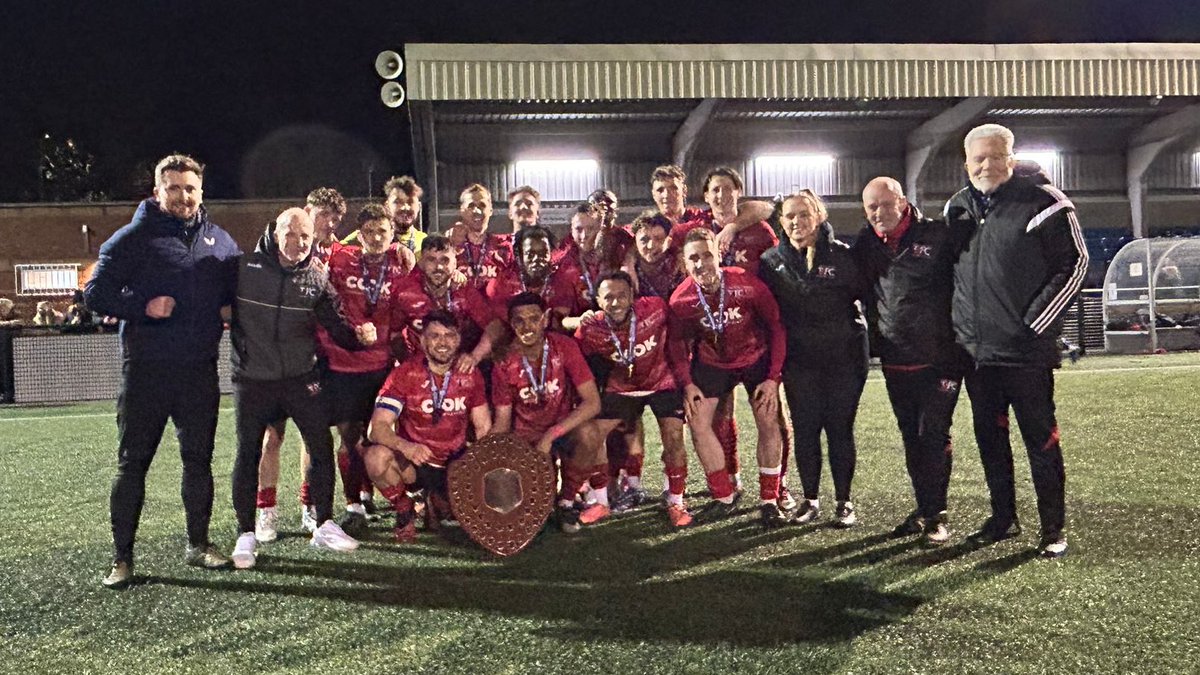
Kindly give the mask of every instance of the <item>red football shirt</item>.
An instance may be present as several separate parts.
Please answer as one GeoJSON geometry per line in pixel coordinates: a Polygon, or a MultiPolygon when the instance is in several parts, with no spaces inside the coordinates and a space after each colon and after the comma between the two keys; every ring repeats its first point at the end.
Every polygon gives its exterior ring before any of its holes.
{"type": "Polygon", "coordinates": [[[614,362],[605,387],[605,392],[629,395],[643,395],[677,388],[666,357],[667,342],[668,308],[666,302],[656,297],[641,297],[634,302],[633,313],[636,318],[633,375],[629,375],[627,363],[629,352],[629,326],[611,330],[602,310],[582,322],[575,335],[585,356],[597,355],[614,362]],[[619,348],[614,342],[614,336],[619,342],[619,348]]]}
{"type": "MultiPolygon", "coordinates": [[[[762,253],[779,244],[778,239],[771,227],[763,220],[738,233],[734,239],[731,249],[723,256],[722,265],[740,267],[756,277],[762,253]]],[[[716,233],[723,229],[715,223],[711,209],[705,209],[695,218],[681,222],[673,227],[670,234],[673,246],[681,251],[688,232],[698,227],[704,227],[716,233]]]]}
{"type": "Polygon", "coordinates": [[[456,257],[458,269],[478,291],[483,292],[490,281],[496,278],[501,270],[511,262],[511,241],[504,235],[488,234],[481,245],[472,244],[469,240],[465,241],[456,248],[456,257]]]}
{"type": "Polygon", "coordinates": [[[487,297],[499,313],[507,317],[507,304],[510,299],[527,290],[540,294],[550,308],[561,316],[574,316],[579,314],[578,303],[577,279],[580,275],[578,268],[565,262],[563,264],[553,265],[550,273],[544,283],[539,287],[527,287],[521,276],[519,269],[514,265],[507,266],[500,272],[498,277],[489,282],[487,289],[487,297]]]}
{"type": "MultiPolygon", "coordinates": [[[[544,391],[539,395],[535,390],[534,383],[523,367],[522,358],[515,348],[494,365],[492,395],[494,407],[513,406],[513,430],[520,438],[535,444],[549,428],[564,419],[578,405],[578,388],[594,379],[577,344],[572,338],[547,331],[544,339],[549,346],[545,370],[544,391]]],[[[529,360],[535,380],[541,381],[542,360],[540,356],[529,360]]]]}
{"type": "Polygon", "coordinates": [[[450,456],[465,446],[471,410],[487,403],[483,377],[477,368],[467,375],[452,369],[438,420],[434,421],[434,386],[440,393],[444,377],[434,375],[428,370],[424,356],[420,355],[407,360],[393,369],[382,387],[376,400],[375,407],[390,410],[397,414],[396,433],[406,440],[427,446],[433,454],[432,464],[444,466],[450,456]]]}
{"type": "Polygon", "coordinates": [[[421,351],[420,338],[425,316],[435,309],[449,310],[457,320],[462,338],[461,348],[464,353],[474,349],[487,325],[495,318],[491,307],[480,291],[469,284],[436,298],[430,295],[426,286],[424,274],[418,269],[405,278],[394,292],[397,310],[402,317],[405,342],[411,355],[421,351]]]}
{"type": "Polygon", "coordinates": [[[386,266],[370,265],[364,274],[362,249],[355,246],[342,246],[333,253],[328,262],[330,281],[338,295],[342,311],[349,323],[356,326],[369,321],[375,325],[377,338],[372,346],[359,351],[349,351],[339,347],[318,325],[318,336],[332,371],[357,373],[378,371],[392,366],[390,340],[394,332],[403,328],[402,317],[396,315],[395,292],[409,271],[404,267],[396,249],[390,247],[385,255],[386,266]],[[378,294],[372,307],[367,290],[375,287],[378,282],[378,294]]]}
{"type": "MultiPolygon", "coordinates": [[[[578,308],[592,308],[600,277],[604,274],[620,269],[629,247],[610,236],[606,236],[606,242],[602,249],[594,249],[586,254],[572,238],[567,238],[559,248],[560,255],[559,260],[561,266],[573,266],[576,272],[575,283],[578,308]]],[[[633,240],[629,233],[614,227],[613,232],[623,232],[631,245],[633,240]]]]}
{"type": "MultiPolygon", "coordinates": [[[[670,336],[669,355],[676,380],[682,386],[691,383],[690,368],[693,350],[699,341],[698,356],[703,363],[720,369],[735,370],[751,366],[765,355],[769,356],[768,377],[779,382],[786,349],[786,335],[780,321],[779,308],[769,289],[757,278],[736,267],[722,267],[726,295],[724,317],[726,326],[718,337],[699,300],[700,287],[689,276],[674,292],[670,301],[670,336]]],[[[713,296],[705,295],[710,310],[715,316],[719,311],[719,293],[713,296]]]]}

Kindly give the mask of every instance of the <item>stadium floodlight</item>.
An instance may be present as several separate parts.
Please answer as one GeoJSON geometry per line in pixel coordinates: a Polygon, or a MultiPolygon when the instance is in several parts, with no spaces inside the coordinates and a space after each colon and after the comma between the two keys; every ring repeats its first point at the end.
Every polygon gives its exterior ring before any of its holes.
{"type": "Polygon", "coordinates": [[[760,155],[754,158],[755,165],[765,169],[784,170],[791,169],[795,170],[827,168],[835,162],[835,157],[828,154],[781,154],[777,155],[760,155]]]}
{"type": "Polygon", "coordinates": [[[1059,151],[1052,149],[1031,149],[1015,151],[1013,155],[1014,159],[1021,161],[1028,161],[1035,162],[1044,169],[1048,170],[1057,165],[1059,158],[1059,151]]]}
{"type": "Polygon", "coordinates": [[[520,160],[515,163],[514,168],[520,174],[532,173],[556,173],[560,172],[569,174],[596,173],[599,169],[599,165],[596,159],[532,159],[528,160],[520,160]]]}
{"type": "Polygon", "coordinates": [[[544,201],[571,201],[584,199],[595,189],[600,186],[601,180],[600,164],[596,159],[584,158],[566,158],[562,159],[525,159],[516,161],[513,165],[513,173],[517,185],[532,185],[540,191],[544,201]]]}

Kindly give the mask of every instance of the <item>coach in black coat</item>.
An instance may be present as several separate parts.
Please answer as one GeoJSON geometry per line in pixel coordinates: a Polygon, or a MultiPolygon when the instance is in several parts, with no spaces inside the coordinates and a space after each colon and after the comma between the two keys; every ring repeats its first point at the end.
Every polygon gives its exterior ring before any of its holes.
{"type": "Polygon", "coordinates": [[[918,508],[894,529],[896,536],[922,533],[927,544],[944,544],[949,538],[945,514],[952,455],[950,428],[967,362],[964,352],[955,343],[951,317],[954,266],[959,248],[945,222],[925,218],[905,197],[898,181],[884,176],[870,181],[863,191],[863,205],[867,221],[855,240],[852,252],[871,286],[866,305],[872,354],[880,358],[889,397],[903,439],[906,464],[918,508]]]}
{"type": "Polygon", "coordinates": [[[1008,412],[1014,410],[1029,457],[1041,524],[1040,555],[1053,558],[1065,554],[1064,468],[1053,394],[1053,370],[1061,361],[1057,346],[1063,315],[1079,290],[1089,262],[1073,203],[1041,173],[1015,175],[1012,132],[1000,125],[986,124],[969,131],[964,144],[969,185],[954,195],[944,208],[948,226],[963,237],[964,247],[955,265],[952,316],[957,340],[968,351],[976,364],[966,380],[974,417],[974,428],[991,497],[991,516],[971,538],[981,544],[1019,534],[1008,412]]]}

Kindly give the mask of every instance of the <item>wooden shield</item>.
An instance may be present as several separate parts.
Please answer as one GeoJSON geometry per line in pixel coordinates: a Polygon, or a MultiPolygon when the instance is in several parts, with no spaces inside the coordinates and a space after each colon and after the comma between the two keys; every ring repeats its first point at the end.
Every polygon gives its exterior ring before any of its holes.
{"type": "Polygon", "coordinates": [[[485,549],[499,556],[507,556],[517,553],[527,546],[541,529],[553,507],[556,480],[552,460],[513,434],[487,436],[474,444],[463,456],[450,463],[448,470],[448,490],[453,512],[469,536],[485,549]]]}

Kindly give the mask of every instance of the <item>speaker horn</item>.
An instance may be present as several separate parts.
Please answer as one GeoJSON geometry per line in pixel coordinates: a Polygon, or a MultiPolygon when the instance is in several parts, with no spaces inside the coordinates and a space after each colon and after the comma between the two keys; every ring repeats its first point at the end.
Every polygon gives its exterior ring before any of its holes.
{"type": "Polygon", "coordinates": [[[399,53],[390,50],[386,50],[379,53],[375,60],[375,69],[379,76],[385,79],[391,80],[397,78],[403,71],[404,62],[399,53]]]}
{"type": "Polygon", "coordinates": [[[406,94],[402,85],[394,81],[389,81],[382,86],[380,94],[381,99],[384,105],[391,108],[397,108],[403,105],[406,98],[406,94]]]}

